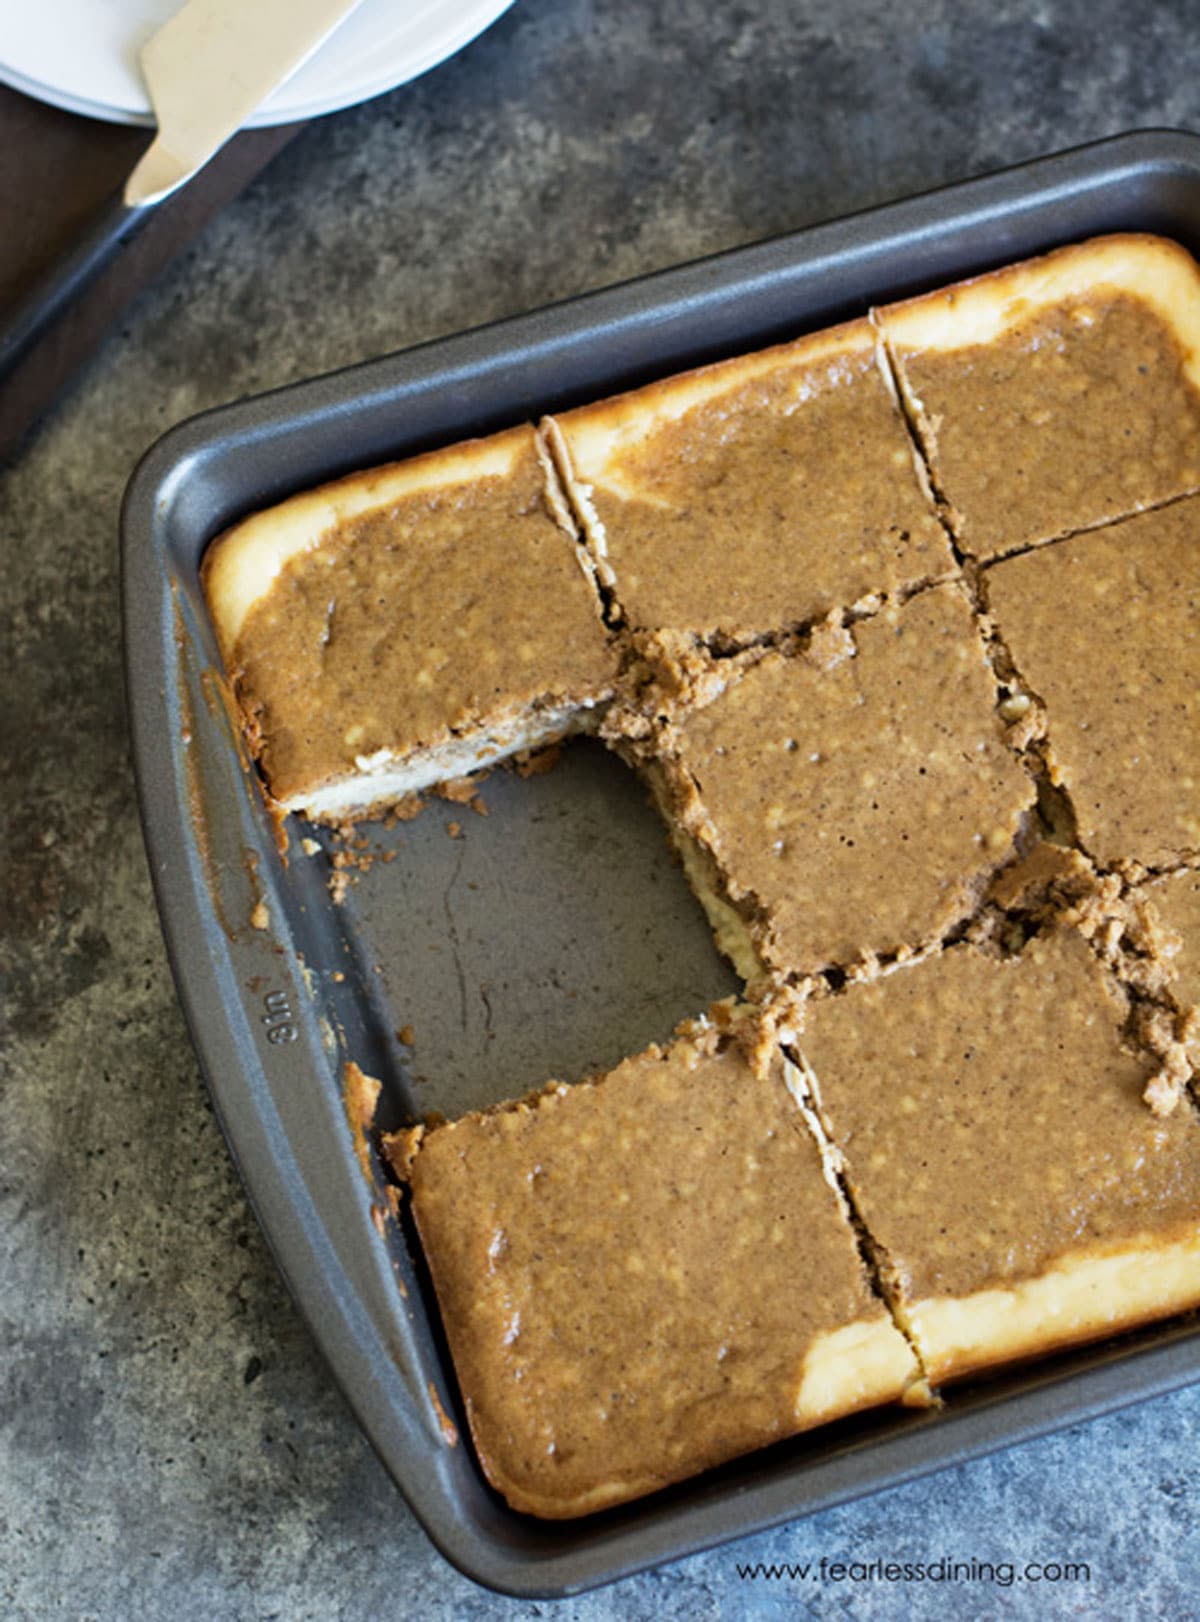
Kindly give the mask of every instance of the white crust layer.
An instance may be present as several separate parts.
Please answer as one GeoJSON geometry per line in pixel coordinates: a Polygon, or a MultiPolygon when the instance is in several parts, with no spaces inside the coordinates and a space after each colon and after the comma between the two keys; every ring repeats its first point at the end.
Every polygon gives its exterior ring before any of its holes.
{"type": "MultiPolygon", "coordinates": [[[[864,354],[874,350],[875,337],[869,322],[865,318],[749,355],[707,365],[552,419],[556,445],[565,463],[564,479],[578,503],[581,484],[599,483],[616,494],[645,501],[651,499],[642,489],[630,487],[619,470],[622,452],[665,424],[675,422],[691,410],[764,377],[823,362],[832,363],[849,352],[864,354]]],[[[803,405],[803,394],[798,388],[796,406],[803,405]]]]}
{"type": "Polygon", "coordinates": [[[1185,354],[1184,368],[1190,382],[1200,390],[1200,269],[1185,249],[1166,239],[1137,235],[1104,237],[872,312],[894,351],[948,351],[992,343],[1041,310],[1074,298],[1123,293],[1149,306],[1176,338],[1185,354]]]}
{"type": "Polygon", "coordinates": [[[915,1301],[908,1314],[914,1337],[932,1380],[944,1380],[1105,1336],[1200,1305],[1200,1223],[1191,1233],[1170,1243],[1149,1234],[1119,1249],[1096,1254],[1068,1255],[1036,1277],[1012,1286],[981,1291],[962,1298],[936,1297],[915,1301]]]}
{"type": "Polygon", "coordinates": [[[809,1347],[802,1364],[795,1400],[795,1416],[799,1427],[808,1428],[860,1410],[899,1398],[922,1374],[910,1346],[885,1315],[874,1320],[850,1324],[818,1336],[809,1347]]]}
{"type": "Polygon", "coordinates": [[[338,822],[366,815],[370,811],[483,769],[523,751],[539,749],[572,734],[596,731],[601,718],[602,708],[560,705],[521,715],[507,725],[493,722],[461,737],[453,737],[441,745],[396,756],[387,748],[357,759],[357,770],[279,802],[288,811],[304,814],[317,821],[338,822]]]}

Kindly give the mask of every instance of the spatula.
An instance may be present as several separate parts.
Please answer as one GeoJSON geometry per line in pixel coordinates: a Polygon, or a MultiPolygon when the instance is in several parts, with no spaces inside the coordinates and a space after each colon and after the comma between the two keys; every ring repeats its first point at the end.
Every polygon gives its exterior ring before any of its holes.
{"type": "Polygon", "coordinates": [[[146,221],[153,209],[200,170],[266,98],[307,60],[362,0],[190,0],[147,43],[139,56],[157,121],[157,134],[119,192],[105,204],[71,250],[38,279],[0,324],[0,386],[76,297],[146,221]]]}

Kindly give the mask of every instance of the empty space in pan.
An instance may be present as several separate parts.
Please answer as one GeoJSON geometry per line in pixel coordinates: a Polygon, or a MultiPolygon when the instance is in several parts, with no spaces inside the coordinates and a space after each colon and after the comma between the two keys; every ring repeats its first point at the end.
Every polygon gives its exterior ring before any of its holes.
{"type": "Polygon", "coordinates": [[[397,1104],[410,1119],[436,1112],[451,1118],[524,1094],[552,1079],[573,1082],[671,1035],[674,1025],[741,987],[713,943],[710,929],[669,850],[663,827],[636,776],[598,742],[578,738],[565,745],[551,769],[528,774],[501,768],[479,783],[479,807],[432,798],[416,818],[393,826],[362,823],[349,838],[316,830],[322,853],[307,858],[331,878],[330,852],[343,852],[354,861],[339,909],[346,972],[352,972],[391,1061],[397,1104]]]}

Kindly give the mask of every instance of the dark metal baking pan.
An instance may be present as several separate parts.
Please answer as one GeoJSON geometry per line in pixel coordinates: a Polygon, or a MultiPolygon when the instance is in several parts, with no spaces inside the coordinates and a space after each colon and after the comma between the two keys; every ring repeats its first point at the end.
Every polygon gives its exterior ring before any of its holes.
{"type": "Polygon", "coordinates": [[[378,1167],[361,1165],[345,1112],[340,1075],[347,1056],[384,1080],[384,1117],[461,1110],[616,1061],[733,986],[636,784],[597,744],[570,745],[556,770],[537,778],[497,772],[482,789],[490,815],[438,802],[414,822],[366,833],[377,859],[336,907],[329,896],[327,853],[306,854],[295,831],[285,863],[212,675],[218,658],[197,581],[204,545],[236,516],[340,473],[511,424],[698,363],[817,328],[885,301],[1105,231],[1163,232],[1200,252],[1200,137],[1143,131],[683,267],[208,414],[172,430],[147,454],[129,486],[123,518],[124,618],[134,756],[150,863],[179,994],[229,1145],[284,1276],[367,1435],[434,1541],[459,1568],[488,1586],[525,1596],[566,1594],[1200,1379],[1200,1326],[1183,1320],[953,1392],[943,1413],[876,1412],[793,1440],[651,1498],[578,1523],[546,1524],[511,1512],[485,1484],[472,1455],[433,1302],[411,1235],[379,1215],[378,1167]]]}

